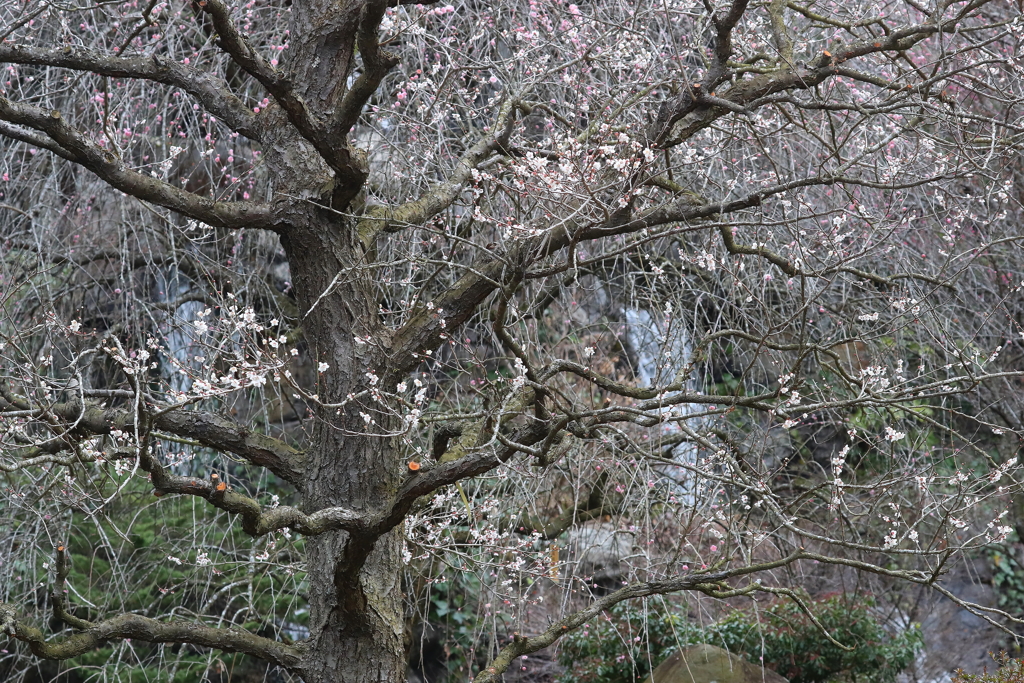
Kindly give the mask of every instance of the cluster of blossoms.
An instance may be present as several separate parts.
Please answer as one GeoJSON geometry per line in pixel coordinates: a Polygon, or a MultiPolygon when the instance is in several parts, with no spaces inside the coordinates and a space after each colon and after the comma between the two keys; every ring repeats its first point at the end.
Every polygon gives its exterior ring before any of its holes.
{"type": "Polygon", "coordinates": [[[874,392],[882,392],[888,390],[892,383],[888,375],[888,369],[882,366],[869,366],[859,371],[858,377],[861,381],[864,388],[874,392]]]}
{"type": "Polygon", "coordinates": [[[717,266],[717,261],[714,255],[706,251],[690,256],[686,255],[681,249],[679,252],[680,258],[686,261],[692,262],[700,268],[711,272],[715,271],[717,266]]]}
{"type": "Polygon", "coordinates": [[[549,552],[537,531],[527,533],[513,528],[506,522],[510,513],[506,504],[496,498],[468,498],[460,487],[450,487],[434,494],[427,507],[407,518],[402,554],[406,564],[439,561],[443,566],[457,560],[462,566],[462,571],[471,570],[484,578],[483,588],[493,601],[503,606],[502,610],[486,607],[510,615],[520,597],[519,588],[524,581],[559,576],[558,554],[549,552]]]}
{"type": "Polygon", "coordinates": [[[528,151],[509,162],[501,174],[473,169],[472,175],[474,196],[491,198],[487,204],[477,203],[473,210],[476,220],[497,225],[506,239],[524,238],[538,235],[552,227],[551,216],[558,215],[567,202],[577,207],[574,222],[600,221],[607,211],[615,211],[627,206],[632,199],[647,192],[646,188],[637,188],[621,193],[609,194],[605,188],[630,185],[630,178],[654,160],[654,153],[647,145],[623,132],[615,132],[604,124],[585,144],[555,131],[539,144],[545,151],[528,151]],[[546,210],[537,213],[538,222],[533,224],[518,222],[514,212],[507,212],[502,204],[493,204],[494,193],[503,193],[515,201],[528,197],[546,210]],[[594,197],[600,197],[602,201],[594,202],[594,197]]]}
{"type": "MultiPolygon", "coordinates": [[[[899,528],[901,521],[898,506],[891,502],[889,505],[893,512],[893,516],[885,515],[880,515],[880,518],[891,527],[884,536],[882,545],[883,549],[890,550],[896,548],[899,544],[901,540],[899,532],[899,528]]],[[[908,529],[904,537],[913,542],[917,541],[919,537],[919,533],[914,529],[908,529]]]]}
{"type": "Polygon", "coordinates": [[[832,471],[833,477],[833,490],[831,499],[829,505],[829,510],[833,512],[837,511],[840,507],[842,500],[842,494],[844,485],[841,477],[850,449],[850,445],[845,445],[840,451],[831,458],[832,471]]]}
{"type": "MultiPolygon", "coordinates": [[[[187,358],[181,358],[179,354],[165,353],[167,360],[178,374],[189,379],[191,384],[188,392],[176,392],[177,401],[186,401],[192,398],[207,398],[249,387],[260,388],[266,385],[268,376],[279,382],[288,357],[298,353],[292,348],[287,356],[280,354],[288,340],[284,335],[262,334],[268,330],[251,308],[240,309],[234,305],[222,307],[220,317],[211,318],[212,312],[209,308],[198,312],[191,324],[193,341],[187,358]],[[219,373],[215,369],[216,365],[227,368],[219,373]]],[[[269,322],[271,330],[278,326],[276,319],[269,322]]]]}
{"type": "Polygon", "coordinates": [[[985,531],[985,539],[987,543],[1003,543],[1013,531],[1012,527],[1000,522],[1008,515],[1009,510],[1003,510],[998,516],[987,524],[985,531]]]}

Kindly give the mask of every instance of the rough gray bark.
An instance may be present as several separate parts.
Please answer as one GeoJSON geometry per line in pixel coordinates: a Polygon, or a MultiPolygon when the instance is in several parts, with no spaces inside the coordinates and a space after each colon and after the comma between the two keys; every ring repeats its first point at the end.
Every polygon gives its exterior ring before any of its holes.
{"type": "MultiPolygon", "coordinates": [[[[398,681],[405,673],[399,553],[402,533],[400,526],[379,538],[358,532],[332,531],[308,539],[310,635],[303,665],[304,678],[311,683],[342,681],[398,681]]],[[[284,243],[303,311],[312,309],[305,322],[312,355],[330,365],[320,384],[321,401],[330,404],[342,403],[348,395],[371,388],[367,376],[370,371],[380,372],[386,351],[376,313],[376,300],[367,269],[359,268],[362,248],[350,226],[323,214],[307,228],[287,232],[284,243]],[[353,337],[371,335],[381,343],[356,345],[353,337]],[[313,306],[317,296],[333,286],[335,293],[313,306]],[[335,276],[346,271],[350,274],[335,284],[335,276]]],[[[309,512],[339,506],[371,516],[396,495],[402,470],[389,438],[378,435],[395,427],[389,423],[367,425],[354,405],[341,410],[322,408],[313,434],[303,484],[304,506],[309,512]]]]}

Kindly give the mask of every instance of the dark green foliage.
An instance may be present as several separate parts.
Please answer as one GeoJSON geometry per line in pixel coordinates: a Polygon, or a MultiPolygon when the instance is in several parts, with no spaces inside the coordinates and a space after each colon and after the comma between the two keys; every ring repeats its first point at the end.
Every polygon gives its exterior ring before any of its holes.
{"type": "Polygon", "coordinates": [[[995,546],[990,551],[989,555],[992,571],[992,584],[998,594],[998,606],[1011,613],[1017,615],[1024,613],[1024,569],[1013,556],[1011,551],[1006,546],[995,546]]]}
{"type": "Polygon", "coordinates": [[[559,655],[559,661],[567,670],[559,679],[559,683],[630,683],[643,680],[654,667],[680,646],[700,641],[700,629],[686,620],[685,615],[672,606],[650,602],[646,611],[639,605],[620,603],[593,621],[565,637],[559,655]]]}
{"type": "Polygon", "coordinates": [[[679,647],[697,643],[706,643],[722,647],[755,663],[761,662],[795,683],[816,683],[838,679],[869,683],[892,683],[900,672],[911,664],[922,643],[918,629],[913,627],[894,635],[884,629],[873,612],[874,603],[870,598],[857,596],[834,596],[807,601],[818,620],[837,641],[855,649],[847,651],[830,642],[793,600],[780,601],[761,609],[737,609],[717,623],[702,627],[687,620],[684,614],[673,606],[650,604],[647,615],[633,606],[618,605],[600,619],[566,638],[559,659],[567,669],[559,683],[631,683],[644,680],[653,668],[679,647]]]}
{"type": "MultiPolygon", "coordinates": [[[[499,631],[511,628],[508,614],[493,613],[487,603],[488,587],[482,582],[478,571],[473,571],[473,562],[479,560],[468,553],[465,557],[450,556],[444,568],[444,579],[429,582],[423,594],[428,611],[424,614],[413,615],[409,625],[413,640],[409,655],[409,664],[415,675],[428,682],[445,681],[465,681],[492,657],[499,644],[487,631],[488,627],[499,631]]],[[[425,574],[430,574],[430,570],[421,570],[425,574]]]]}
{"type": "Polygon", "coordinates": [[[446,581],[435,583],[430,594],[430,612],[428,616],[428,625],[435,631],[443,636],[442,661],[453,680],[465,678],[474,660],[475,644],[475,636],[478,631],[478,617],[476,609],[480,591],[480,584],[477,576],[470,573],[456,573],[456,578],[446,581]]]}
{"type": "MultiPolygon", "coordinates": [[[[96,621],[127,611],[162,620],[191,619],[222,627],[236,625],[263,636],[286,639],[290,629],[303,628],[309,615],[296,607],[295,593],[301,591],[304,575],[283,571],[301,550],[302,538],[286,541],[281,536],[252,540],[236,525],[226,525],[223,513],[186,497],[153,498],[147,485],[132,479],[124,488],[122,496],[108,508],[108,517],[95,521],[76,517],[70,518],[68,547],[71,567],[67,583],[75,589],[68,597],[75,616],[96,621]],[[216,539],[206,537],[206,529],[222,530],[216,539]],[[225,589],[233,584],[242,598],[225,589]],[[116,568],[132,567],[131,573],[116,568]]],[[[76,680],[104,680],[114,667],[119,682],[182,683],[201,680],[267,680],[268,665],[244,655],[219,653],[186,645],[117,642],[69,661],[64,667],[81,666],[76,680]]]]}
{"type": "Polygon", "coordinates": [[[842,645],[854,648],[850,652],[829,641],[797,604],[788,600],[776,603],[757,614],[737,610],[713,627],[714,636],[726,647],[755,662],[762,657],[765,664],[794,683],[819,683],[840,676],[852,681],[871,683],[892,683],[901,671],[912,663],[916,652],[922,645],[920,633],[915,626],[895,635],[890,634],[882,627],[872,609],[874,603],[870,598],[858,596],[834,596],[811,603],[811,608],[822,626],[842,645]]]}

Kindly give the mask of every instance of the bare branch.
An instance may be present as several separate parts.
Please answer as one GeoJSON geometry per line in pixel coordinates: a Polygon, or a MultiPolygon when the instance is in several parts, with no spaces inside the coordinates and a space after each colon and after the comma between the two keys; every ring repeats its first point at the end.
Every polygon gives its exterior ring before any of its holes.
{"type": "Polygon", "coordinates": [[[124,614],[89,626],[80,632],[59,641],[47,641],[41,631],[20,621],[15,606],[0,603],[0,627],[7,635],[28,644],[34,655],[45,659],[63,660],[75,657],[95,649],[110,640],[127,638],[154,643],[182,643],[218,649],[227,652],[240,652],[268,661],[292,671],[299,670],[303,648],[298,645],[289,645],[253,634],[240,628],[217,628],[189,622],[162,622],[135,614],[124,614]]]}
{"type": "Polygon", "coordinates": [[[14,103],[0,96],[0,119],[44,132],[56,143],[74,157],[75,162],[87,168],[112,186],[128,195],[168,208],[211,225],[222,227],[241,227],[271,229],[275,227],[269,207],[248,202],[220,202],[193,194],[152,177],[144,175],[129,168],[111,152],[103,149],[66,123],[58,111],[47,112],[32,105],[14,103]]]}
{"type": "Polygon", "coordinates": [[[106,76],[148,80],[180,88],[194,97],[208,111],[216,116],[234,130],[256,140],[260,139],[256,115],[237,97],[233,94],[225,81],[199,69],[156,55],[149,57],[132,57],[110,56],[96,50],[81,47],[45,48],[23,45],[0,43],[0,63],[9,63],[50,66],[88,72],[106,76]]]}

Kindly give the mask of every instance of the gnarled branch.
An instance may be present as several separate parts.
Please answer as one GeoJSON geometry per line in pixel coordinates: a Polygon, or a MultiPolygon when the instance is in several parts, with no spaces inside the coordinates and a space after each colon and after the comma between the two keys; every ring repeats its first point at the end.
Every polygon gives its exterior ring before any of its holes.
{"type": "MultiPolygon", "coordinates": [[[[301,484],[304,476],[304,456],[302,452],[275,438],[255,432],[227,418],[214,414],[196,411],[170,410],[157,411],[153,410],[152,427],[194,441],[211,448],[240,456],[252,464],[263,467],[293,484],[301,484]]],[[[16,396],[4,389],[4,400],[0,402],[0,415],[14,411],[26,411],[36,418],[52,415],[68,423],[77,423],[77,431],[96,435],[109,434],[114,428],[130,432],[135,429],[135,413],[129,409],[105,408],[91,404],[75,402],[59,403],[46,406],[34,406],[25,398],[16,396]]],[[[36,445],[46,453],[55,449],[46,443],[36,445]]]]}
{"type": "Polygon", "coordinates": [[[0,603],[0,627],[7,635],[28,644],[33,654],[45,659],[58,660],[70,659],[95,649],[110,640],[129,638],[154,643],[182,643],[218,649],[227,652],[238,652],[250,655],[294,671],[300,669],[303,650],[301,645],[290,645],[256,635],[237,627],[225,628],[210,627],[203,624],[177,621],[163,622],[136,614],[123,614],[104,621],[92,624],[73,635],[58,641],[47,641],[41,631],[19,620],[16,608],[11,604],[0,603]]]}

